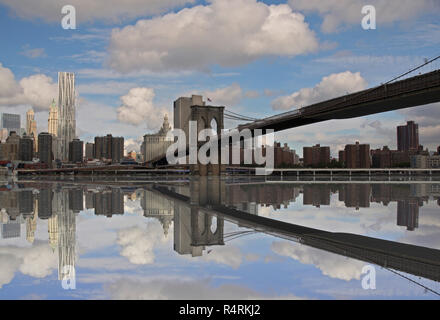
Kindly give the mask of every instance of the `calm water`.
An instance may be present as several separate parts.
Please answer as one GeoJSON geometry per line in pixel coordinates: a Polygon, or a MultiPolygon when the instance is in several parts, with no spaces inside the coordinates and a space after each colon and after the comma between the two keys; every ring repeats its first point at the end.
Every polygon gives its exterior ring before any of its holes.
{"type": "Polygon", "coordinates": [[[3,182],[0,193],[1,222],[0,256],[0,299],[277,299],[386,299],[393,298],[438,299],[440,271],[440,183],[406,182],[318,182],[314,183],[239,179],[169,179],[165,181],[33,181],[3,182]],[[373,275],[362,270],[366,265],[375,266],[375,289],[364,289],[362,285],[364,277],[373,275]]]}

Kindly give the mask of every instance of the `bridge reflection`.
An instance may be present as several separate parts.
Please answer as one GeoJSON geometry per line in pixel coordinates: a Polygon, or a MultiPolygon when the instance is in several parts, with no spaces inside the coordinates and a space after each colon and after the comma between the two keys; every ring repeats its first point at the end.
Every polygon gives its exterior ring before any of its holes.
{"type": "Polygon", "coordinates": [[[330,205],[331,194],[338,194],[338,200],[346,206],[358,209],[370,206],[371,202],[386,204],[397,201],[397,225],[403,225],[409,230],[415,230],[418,226],[419,208],[426,203],[440,199],[440,184],[352,184],[250,183],[230,182],[217,178],[201,177],[179,182],[132,183],[96,184],[49,182],[33,181],[4,186],[0,190],[0,216],[2,239],[21,237],[20,224],[26,224],[26,239],[33,243],[37,218],[48,221],[49,242],[54,251],[58,249],[60,278],[65,265],[75,265],[76,215],[85,210],[94,210],[95,215],[109,217],[125,214],[125,201],[138,199],[144,217],[158,219],[167,237],[172,224],[174,249],[180,255],[202,256],[208,247],[225,245],[225,239],[257,231],[330,252],[436,281],[440,281],[440,250],[425,247],[378,239],[350,233],[336,233],[284,222],[259,216],[259,209],[270,206],[275,212],[282,206],[286,207],[302,197],[304,205],[319,206],[330,205]],[[225,220],[247,229],[233,234],[225,234],[225,220]]]}

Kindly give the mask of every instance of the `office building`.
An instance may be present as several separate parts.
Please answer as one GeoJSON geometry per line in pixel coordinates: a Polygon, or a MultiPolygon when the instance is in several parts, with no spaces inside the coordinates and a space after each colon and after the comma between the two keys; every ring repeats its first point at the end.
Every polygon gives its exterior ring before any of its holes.
{"type": "Polygon", "coordinates": [[[27,111],[26,116],[26,132],[28,136],[32,136],[33,138],[33,146],[35,153],[38,149],[38,143],[37,130],[37,126],[35,118],[35,114],[33,109],[31,109],[27,111]]]}
{"type": "Polygon", "coordinates": [[[0,148],[1,160],[8,160],[12,161],[19,160],[19,149],[20,137],[15,131],[11,131],[10,134],[6,140],[6,143],[4,143],[0,144],[0,148]]]}
{"type": "Polygon", "coordinates": [[[55,137],[57,136],[58,132],[58,108],[55,102],[55,100],[53,100],[51,105],[50,107],[48,121],[48,133],[55,137]]]}
{"type": "Polygon", "coordinates": [[[187,142],[189,141],[189,123],[191,116],[191,106],[205,106],[205,102],[203,101],[203,97],[199,95],[193,95],[190,97],[181,97],[174,101],[174,110],[173,108],[174,116],[174,129],[181,129],[185,132],[186,136],[187,142]]]}
{"type": "Polygon", "coordinates": [[[124,137],[113,137],[110,133],[106,136],[100,137],[95,137],[94,150],[95,158],[100,159],[107,160],[111,160],[112,163],[119,163],[123,159],[124,153],[124,137]]]}
{"type": "Polygon", "coordinates": [[[35,140],[33,136],[28,136],[26,135],[19,139],[18,159],[22,161],[31,161],[33,160],[34,148],[34,140],[35,140]]]}
{"type": "Polygon", "coordinates": [[[397,127],[397,137],[398,151],[415,151],[419,150],[419,135],[418,124],[415,124],[414,121],[408,121],[406,125],[397,127]]]}
{"type": "Polygon", "coordinates": [[[85,150],[85,155],[86,159],[93,159],[95,158],[94,147],[94,143],[86,143],[85,150]]]}
{"type": "Polygon", "coordinates": [[[83,161],[83,141],[82,141],[78,139],[73,139],[69,144],[69,162],[76,163],[84,162],[83,161]]]}
{"type": "Polygon", "coordinates": [[[40,133],[38,137],[39,143],[38,147],[39,147],[38,151],[41,164],[42,163],[45,163],[50,167],[48,168],[52,167],[53,153],[53,148],[52,150],[53,143],[52,141],[53,137],[52,135],[46,132],[42,132],[44,133],[40,133]]]}
{"type": "Polygon", "coordinates": [[[68,160],[69,153],[68,151],[69,143],[76,138],[76,117],[75,94],[75,77],[73,73],[65,72],[58,72],[58,90],[59,94],[58,101],[58,119],[57,142],[57,158],[63,161],[68,160]]]}
{"type": "Polygon", "coordinates": [[[21,131],[21,119],[20,115],[16,114],[2,113],[1,120],[1,128],[7,130],[7,135],[8,135],[13,131],[14,131],[19,135],[21,131]]]}
{"type": "Polygon", "coordinates": [[[168,121],[168,117],[165,113],[163,124],[159,131],[155,134],[148,134],[144,135],[143,147],[142,148],[144,161],[149,161],[161,155],[165,154],[168,148],[174,141],[166,139],[167,133],[172,129],[168,121]]]}

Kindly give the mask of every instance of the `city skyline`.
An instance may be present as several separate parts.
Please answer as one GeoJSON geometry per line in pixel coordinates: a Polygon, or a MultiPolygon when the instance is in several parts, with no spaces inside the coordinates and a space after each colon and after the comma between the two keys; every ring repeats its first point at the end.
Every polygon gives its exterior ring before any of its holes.
{"type": "MultiPolygon", "coordinates": [[[[405,5],[391,6],[378,13],[377,30],[363,30],[360,25],[361,13],[350,12],[345,21],[337,12],[344,9],[337,5],[322,12],[313,6],[308,8],[288,0],[280,2],[247,0],[239,1],[216,0],[211,2],[199,1],[161,8],[156,17],[146,9],[136,10],[121,5],[122,12],[136,12],[116,22],[106,19],[95,10],[87,10],[90,19],[78,18],[81,22],[76,30],[64,30],[47,13],[54,14],[54,8],[46,8],[34,13],[25,14],[21,5],[2,5],[1,20],[5,30],[11,30],[8,39],[8,49],[0,53],[1,74],[8,75],[8,82],[23,94],[15,96],[5,92],[0,101],[0,112],[19,113],[23,115],[30,107],[34,107],[39,132],[47,131],[47,113],[53,98],[58,96],[56,85],[58,71],[75,72],[79,99],[77,114],[78,137],[85,142],[105,133],[96,129],[103,127],[112,129],[107,132],[126,138],[127,149],[139,150],[143,135],[159,130],[163,113],[169,113],[171,119],[172,102],[179,97],[191,94],[201,94],[217,105],[224,105],[232,111],[258,118],[281,112],[289,107],[296,107],[380,84],[438,54],[438,6],[424,1],[416,5],[418,10],[406,9],[405,5]],[[173,9],[186,19],[186,11],[202,10],[208,21],[227,16],[228,9],[237,12],[244,21],[255,21],[247,14],[258,7],[263,21],[270,21],[267,15],[268,10],[285,10],[292,30],[304,36],[297,46],[299,52],[290,51],[298,34],[287,33],[282,41],[275,36],[283,28],[274,23],[274,33],[260,35],[254,30],[243,29],[244,36],[264,40],[260,53],[251,54],[241,46],[232,46],[227,53],[221,49],[228,46],[222,34],[217,35],[222,47],[205,39],[195,38],[193,43],[203,43],[203,50],[197,50],[193,60],[183,54],[190,51],[188,42],[174,42],[168,32],[159,43],[152,43],[151,54],[155,55],[162,50],[170,55],[170,61],[161,61],[156,67],[148,61],[136,66],[136,59],[127,58],[131,52],[124,51],[131,47],[124,42],[137,21],[163,26],[165,19],[178,19],[172,15],[173,9]],[[24,29],[36,29],[36,35],[32,39],[23,35],[24,29]],[[39,23],[31,22],[34,14],[40,18],[39,23]],[[331,26],[326,23],[328,18],[336,23],[331,26]],[[398,12],[412,12],[400,16],[398,12]],[[111,33],[111,28],[117,28],[117,32],[111,33]]],[[[290,130],[283,135],[286,139],[275,138],[301,153],[304,146],[317,144],[330,145],[335,152],[353,141],[364,141],[374,148],[386,145],[396,149],[389,130],[411,119],[420,124],[421,144],[433,149],[440,136],[438,123],[434,121],[438,104],[354,119],[334,121],[290,130]]],[[[141,35],[132,46],[132,53],[146,54],[142,44],[155,37],[154,31],[142,33],[139,26],[131,31],[141,35]]],[[[227,18],[224,25],[212,30],[228,30],[227,18]]],[[[237,123],[228,121],[224,127],[234,127],[237,123]]]]}

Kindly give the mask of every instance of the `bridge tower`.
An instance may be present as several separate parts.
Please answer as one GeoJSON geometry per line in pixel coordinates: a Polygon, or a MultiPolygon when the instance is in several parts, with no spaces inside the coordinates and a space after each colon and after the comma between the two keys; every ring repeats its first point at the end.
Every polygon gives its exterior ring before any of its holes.
{"type": "MultiPolygon", "coordinates": [[[[192,105],[191,108],[191,114],[190,119],[197,122],[197,135],[204,129],[210,129],[214,130],[217,135],[220,136],[224,127],[224,106],[218,106],[192,105]]],[[[210,172],[212,175],[219,176],[221,173],[221,163],[220,165],[221,154],[220,145],[218,145],[218,164],[214,164],[204,165],[199,163],[196,165],[191,165],[191,170],[193,174],[198,174],[201,176],[207,176],[210,172]]]]}

